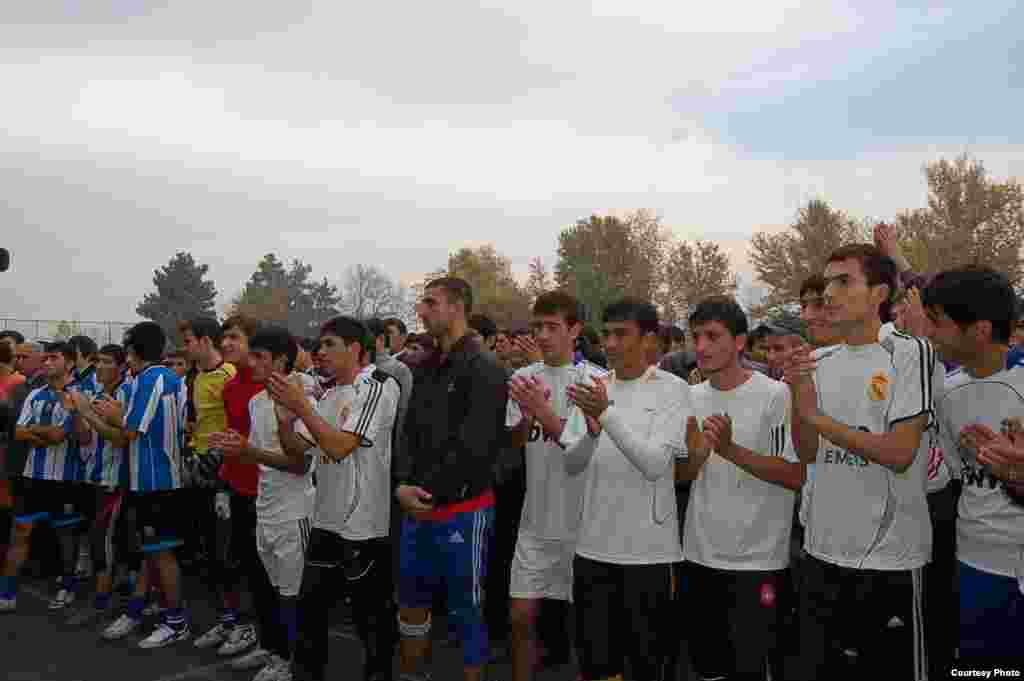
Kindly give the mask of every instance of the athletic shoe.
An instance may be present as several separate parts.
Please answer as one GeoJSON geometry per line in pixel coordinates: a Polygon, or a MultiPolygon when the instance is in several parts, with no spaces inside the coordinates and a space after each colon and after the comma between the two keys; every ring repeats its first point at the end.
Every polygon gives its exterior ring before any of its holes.
{"type": "Polygon", "coordinates": [[[106,640],[119,640],[124,638],[138,629],[141,624],[141,620],[133,618],[127,614],[123,614],[102,631],[101,637],[106,640]]]}
{"type": "Polygon", "coordinates": [[[71,605],[75,599],[75,593],[65,588],[60,588],[55,597],[50,601],[48,606],[50,610],[61,610],[71,605]]]}
{"type": "Polygon", "coordinates": [[[194,641],[194,647],[202,649],[209,648],[223,644],[229,637],[236,625],[220,622],[194,641]]]}
{"type": "Polygon", "coordinates": [[[190,635],[190,628],[186,622],[176,627],[173,627],[165,622],[161,622],[148,637],[139,642],[139,647],[145,649],[150,649],[164,647],[187,639],[190,635]]]}
{"type": "Polygon", "coordinates": [[[98,608],[93,604],[75,609],[66,621],[67,625],[73,627],[83,627],[92,624],[101,620],[110,613],[111,608],[98,608]]]}
{"type": "Polygon", "coordinates": [[[17,605],[17,601],[16,596],[12,597],[0,597],[0,613],[12,613],[16,611],[17,605]]]}
{"type": "Polygon", "coordinates": [[[230,664],[231,668],[237,670],[249,670],[264,667],[270,662],[271,654],[266,650],[258,647],[244,655],[243,655],[232,660],[230,664]]]}
{"type": "Polygon", "coordinates": [[[251,624],[233,626],[228,636],[227,640],[222,644],[218,650],[218,655],[223,656],[233,656],[250,649],[258,643],[255,627],[251,624]]]}
{"type": "Polygon", "coordinates": [[[290,662],[277,655],[272,655],[268,664],[263,667],[254,677],[253,681],[292,681],[293,676],[291,671],[290,662]]]}

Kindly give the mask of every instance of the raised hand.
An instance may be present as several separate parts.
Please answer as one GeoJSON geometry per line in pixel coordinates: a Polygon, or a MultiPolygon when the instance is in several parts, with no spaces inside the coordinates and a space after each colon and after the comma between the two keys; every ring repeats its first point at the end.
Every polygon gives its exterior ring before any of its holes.
{"type": "Polygon", "coordinates": [[[711,416],[704,420],[703,427],[706,441],[708,442],[711,449],[727,459],[731,453],[733,444],[733,431],[731,419],[728,415],[720,414],[716,414],[711,416]]]}
{"type": "Polygon", "coordinates": [[[598,420],[608,407],[610,402],[605,381],[597,377],[592,385],[576,384],[568,386],[567,391],[570,401],[578,406],[585,415],[598,420]]]}

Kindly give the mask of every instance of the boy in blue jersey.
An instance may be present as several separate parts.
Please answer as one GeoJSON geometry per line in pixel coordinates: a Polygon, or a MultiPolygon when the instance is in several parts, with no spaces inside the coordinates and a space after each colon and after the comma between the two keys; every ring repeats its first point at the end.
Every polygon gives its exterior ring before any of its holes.
{"type": "Polygon", "coordinates": [[[81,392],[74,394],[75,406],[87,424],[96,434],[94,454],[86,465],[85,476],[86,482],[97,486],[95,514],[90,533],[91,556],[97,580],[95,597],[93,603],[78,610],[68,620],[68,625],[81,626],[93,623],[107,613],[111,605],[113,582],[114,552],[119,543],[115,534],[119,529],[124,507],[125,490],[129,481],[129,463],[123,447],[115,445],[113,428],[102,419],[91,406],[93,401],[114,400],[126,408],[130,400],[131,382],[123,380],[126,359],[124,350],[118,345],[111,344],[99,349],[95,375],[99,394],[91,395],[81,392]]]}
{"type": "MultiPolygon", "coordinates": [[[[127,362],[136,375],[127,408],[112,399],[93,402],[93,409],[111,428],[110,442],[127,450],[129,459],[128,506],[134,512],[138,533],[149,541],[177,537],[179,512],[176,506],[181,483],[181,452],[183,444],[186,402],[186,387],[173,370],[160,364],[167,337],[160,326],[152,322],[142,322],[129,329],[124,342],[127,362]]],[[[179,565],[172,551],[163,551],[146,557],[147,566],[156,571],[168,607],[152,634],[138,643],[143,648],[161,647],[187,639],[190,634],[187,618],[181,602],[179,565]]],[[[129,602],[127,612],[111,624],[101,635],[108,640],[123,638],[138,628],[142,620],[147,584],[147,571],[139,570],[135,593],[129,602]]],[[[140,568],[142,560],[141,545],[133,546],[131,567],[140,568]]]]}
{"type": "MultiPolygon", "coordinates": [[[[66,340],[74,356],[74,360],[71,375],[71,382],[68,386],[68,393],[83,393],[91,398],[100,393],[102,389],[98,379],[96,365],[98,358],[98,346],[92,338],[84,335],[75,335],[66,340]]],[[[94,519],[98,489],[92,488],[88,490],[82,490],[84,522],[75,525],[71,536],[72,550],[76,556],[81,556],[82,543],[87,541],[94,519]]],[[[96,451],[96,440],[93,436],[88,442],[69,441],[69,452],[81,458],[83,478],[77,482],[93,485],[86,479],[93,465],[93,457],[96,451]]],[[[80,562],[76,570],[76,575],[91,574],[93,568],[87,563],[83,566],[80,562]]]]}
{"type": "MultiPolygon", "coordinates": [[[[71,380],[74,355],[66,343],[55,343],[46,346],[42,364],[47,383],[31,392],[23,405],[16,426],[15,439],[29,443],[31,449],[21,478],[22,488],[19,493],[14,527],[0,582],[0,612],[16,610],[17,573],[28,556],[32,532],[36,522],[55,519],[71,513],[85,511],[82,485],[76,483],[82,479],[82,466],[80,458],[70,450],[70,443],[86,437],[88,431],[81,428],[81,420],[77,417],[67,388],[71,380]]],[[[70,527],[58,532],[62,563],[62,577],[57,594],[50,606],[52,610],[62,608],[73,602],[76,585],[74,575],[75,557],[70,527]]]]}

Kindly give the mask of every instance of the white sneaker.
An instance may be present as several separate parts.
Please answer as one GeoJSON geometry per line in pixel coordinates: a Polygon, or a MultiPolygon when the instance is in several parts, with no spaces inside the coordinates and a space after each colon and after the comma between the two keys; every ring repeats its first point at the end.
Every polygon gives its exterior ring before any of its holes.
{"type": "Polygon", "coordinates": [[[66,608],[74,602],[75,598],[75,592],[62,588],[58,590],[56,595],[49,603],[49,610],[60,610],[66,608]]]}
{"type": "Polygon", "coordinates": [[[16,611],[17,605],[17,600],[15,596],[11,598],[0,598],[0,613],[12,613],[16,611]]]}
{"type": "Polygon", "coordinates": [[[266,650],[258,647],[248,653],[232,660],[230,664],[231,668],[237,670],[248,670],[266,666],[270,662],[271,654],[266,650]]]}
{"type": "Polygon", "coordinates": [[[227,640],[235,627],[234,625],[220,622],[194,641],[194,647],[202,649],[209,648],[220,645],[227,640]]]}
{"type": "Polygon", "coordinates": [[[177,628],[172,627],[165,622],[161,622],[156,627],[149,637],[144,639],[139,642],[139,648],[148,649],[164,647],[187,639],[190,635],[190,629],[188,625],[184,624],[177,628]]]}
{"type": "Polygon", "coordinates": [[[258,643],[255,627],[251,624],[233,626],[228,636],[227,640],[222,644],[218,650],[218,655],[223,656],[233,656],[250,649],[258,643]]]}
{"type": "Polygon", "coordinates": [[[123,614],[102,631],[101,637],[106,640],[119,640],[129,635],[139,628],[141,621],[133,618],[127,614],[123,614]]]}
{"type": "Polygon", "coordinates": [[[256,674],[253,681],[292,681],[292,674],[290,662],[277,655],[272,655],[268,664],[256,674]]]}

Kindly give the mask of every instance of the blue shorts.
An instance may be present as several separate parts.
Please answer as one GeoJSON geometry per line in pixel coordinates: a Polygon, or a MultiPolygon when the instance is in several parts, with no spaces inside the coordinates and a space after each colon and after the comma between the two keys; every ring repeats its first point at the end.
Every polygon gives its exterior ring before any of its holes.
{"type": "Polygon", "coordinates": [[[1020,633],[1024,625],[1024,597],[1021,593],[1017,579],[981,571],[959,562],[960,604],[960,660],[976,657],[1012,659],[1020,655],[1020,633]]]}
{"type": "Polygon", "coordinates": [[[435,594],[442,588],[446,589],[449,615],[456,618],[463,643],[464,661],[467,666],[477,666],[485,663],[490,652],[485,620],[483,616],[484,586],[487,573],[488,549],[494,521],[494,508],[487,508],[457,514],[449,520],[419,520],[403,517],[400,541],[400,562],[399,601],[402,608],[432,608],[435,594]]]}

